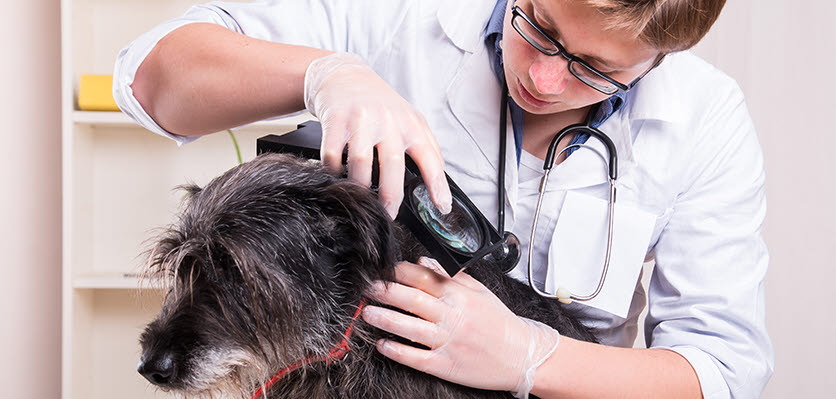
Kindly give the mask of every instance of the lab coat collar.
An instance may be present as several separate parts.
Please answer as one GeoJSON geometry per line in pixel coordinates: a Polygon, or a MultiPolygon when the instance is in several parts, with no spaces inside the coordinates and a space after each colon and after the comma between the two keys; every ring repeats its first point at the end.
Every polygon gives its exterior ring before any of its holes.
{"type": "MultiPolygon", "coordinates": [[[[618,156],[618,180],[624,179],[636,166],[632,145],[638,133],[631,130],[641,126],[641,120],[655,120],[672,123],[678,123],[686,119],[687,113],[684,103],[680,99],[682,83],[682,68],[676,64],[682,64],[683,57],[694,57],[689,52],[669,54],[660,66],[646,75],[636,86],[627,93],[624,106],[598,128],[613,140],[618,156]]],[[[590,150],[576,152],[561,164],[554,168],[549,180],[548,191],[577,189],[607,182],[607,178],[601,158],[590,150]]],[[[603,155],[607,155],[604,145],[591,137],[586,144],[597,150],[603,155]]]]}
{"type": "Polygon", "coordinates": [[[437,11],[437,17],[442,28],[451,41],[462,50],[472,53],[478,50],[480,46],[484,47],[484,36],[488,21],[494,8],[489,5],[482,6],[481,4],[476,5],[471,1],[444,1],[437,11]]]}
{"type": "Polygon", "coordinates": [[[628,92],[625,106],[625,110],[632,120],[641,120],[650,119],[671,122],[677,122],[685,120],[687,116],[687,111],[684,103],[680,100],[682,80],[689,78],[682,75],[683,68],[675,67],[676,64],[682,64],[683,57],[694,57],[689,52],[671,54],[654,70],[650,72],[632,89],[628,92]]]}
{"type": "MultiPolygon", "coordinates": [[[[620,180],[631,174],[636,165],[632,145],[638,133],[631,131],[641,125],[641,120],[655,120],[672,123],[678,123],[686,119],[687,113],[684,103],[679,100],[682,76],[681,69],[675,64],[682,64],[683,57],[694,57],[688,53],[670,54],[661,65],[652,71],[627,93],[624,106],[598,128],[613,140],[618,156],[618,179],[620,180]],[[679,70],[679,75],[673,72],[679,70]]],[[[587,187],[607,182],[607,177],[602,160],[594,152],[587,150],[577,151],[561,164],[554,168],[550,176],[547,191],[567,190],[587,187]]],[[[603,156],[607,156],[606,149],[600,141],[590,137],[586,144],[600,152],[603,156]]]]}
{"type": "MultiPolygon", "coordinates": [[[[583,148],[575,152],[561,163],[553,168],[550,177],[546,192],[578,189],[603,184],[608,182],[607,164],[608,160],[607,150],[603,143],[591,136],[585,144],[598,152],[601,156],[589,149],[583,148]]],[[[622,111],[617,111],[598,128],[611,139],[616,149],[618,161],[617,176],[619,180],[630,174],[635,165],[632,147],[632,137],[629,120],[622,111]]]]}
{"type": "MultiPolygon", "coordinates": [[[[452,113],[464,128],[481,154],[469,154],[469,156],[480,157],[492,168],[487,174],[494,179],[498,171],[499,147],[498,138],[502,88],[495,77],[484,41],[480,42],[474,53],[465,54],[463,62],[447,89],[447,96],[452,113]]],[[[505,186],[506,190],[506,217],[508,221],[513,221],[518,193],[518,172],[513,130],[510,113],[507,109],[502,112],[508,112],[507,122],[505,186]]]]}
{"type": "MultiPolygon", "coordinates": [[[[482,47],[472,54],[466,54],[460,68],[447,90],[447,95],[452,112],[474,142],[480,153],[470,155],[483,158],[490,167],[490,176],[496,176],[498,169],[498,124],[499,120],[501,88],[494,75],[490,65],[486,47],[482,43],[482,47]]],[[[607,183],[608,179],[605,164],[596,153],[583,149],[574,153],[565,161],[554,168],[550,176],[548,191],[577,189],[607,183]]],[[[618,173],[620,178],[628,175],[635,164],[632,147],[633,135],[630,130],[631,124],[622,107],[598,128],[612,139],[618,153],[618,173]]],[[[516,154],[514,148],[511,120],[509,115],[507,129],[508,133],[506,157],[506,215],[508,223],[512,225],[517,210],[518,186],[518,175],[516,154]]],[[[606,158],[607,154],[605,146],[593,137],[586,142],[591,147],[597,150],[606,158]]]]}

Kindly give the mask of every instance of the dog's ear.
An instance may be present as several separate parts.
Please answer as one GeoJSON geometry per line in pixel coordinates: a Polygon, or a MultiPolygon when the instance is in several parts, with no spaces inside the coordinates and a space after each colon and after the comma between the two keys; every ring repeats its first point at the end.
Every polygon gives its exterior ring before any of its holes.
{"type": "Polygon", "coordinates": [[[336,262],[349,264],[354,270],[352,274],[359,274],[366,278],[392,280],[394,271],[394,265],[398,258],[399,249],[395,236],[393,223],[374,193],[366,188],[347,180],[341,180],[328,186],[323,197],[327,203],[323,208],[324,212],[330,213],[336,223],[327,240],[331,245],[336,262]]]}
{"type": "Polygon", "coordinates": [[[175,186],[175,190],[178,191],[184,192],[182,199],[186,202],[191,201],[196,195],[202,191],[201,187],[193,183],[188,184],[183,184],[176,187],[175,186]]]}

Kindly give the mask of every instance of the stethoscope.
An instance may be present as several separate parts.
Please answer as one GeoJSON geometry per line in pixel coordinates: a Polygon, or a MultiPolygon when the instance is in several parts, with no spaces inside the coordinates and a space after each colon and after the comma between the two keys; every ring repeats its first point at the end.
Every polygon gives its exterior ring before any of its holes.
{"type": "MultiPolygon", "coordinates": [[[[528,246],[528,280],[530,287],[539,295],[547,298],[556,299],[567,305],[573,301],[588,301],[596,297],[601,291],[607,276],[612,251],[613,219],[616,196],[617,166],[617,154],[614,143],[607,135],[590,125],[592,119],[595,114],[595,108],[588,113],[586,120],[583,124],[576,124],[565,127],[552,139],[545,158],[544,173],[539,185],[539,194],[532,225],[531,236],[528,246]],[[578,295],[571,292],[566,287],[559,287],[554,295],[550,294],[539,289],[534,282],[532,265],[533,261],[533,244],[543,198],[545,193],[548,180],[555,159],[571,148],[587,148],[597,154],[608,167],[608,180],[610,187],[607,224],[608,224],[607,245],[603,269],[597,286],[593,292],[587,295],[578,295]],[[572,144],[555,154],[557,144],[569,134],[581,134],[585,133],[596,138],[605,145],[608,153],[607,159],[596,148],[583,144],[572,144]]],[[[500,117],[500,150],[498,180],[498,198],[500,206],[498,212],[498,231],[504,232],[505,196],[505,185],[506,129],[508,106],[508,87],[504,84],[500,117]]]]}

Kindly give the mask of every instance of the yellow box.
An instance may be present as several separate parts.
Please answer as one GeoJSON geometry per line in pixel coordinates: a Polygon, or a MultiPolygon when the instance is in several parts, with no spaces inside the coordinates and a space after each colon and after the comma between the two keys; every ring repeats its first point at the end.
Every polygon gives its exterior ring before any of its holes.
{"type": "Polygon", "coordinates": [[[120,111],[112,95],[112,75],[81,75],[79,90],[78,105],[81,110],[92,111],[120,111]]]}

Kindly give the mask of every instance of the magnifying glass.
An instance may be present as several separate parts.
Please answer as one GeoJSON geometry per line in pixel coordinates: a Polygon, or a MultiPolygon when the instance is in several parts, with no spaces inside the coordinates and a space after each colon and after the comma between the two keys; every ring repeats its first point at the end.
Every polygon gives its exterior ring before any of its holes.
{"type": "Polygon", "coordinates": [[[453,199],[451,210],[448,214],[442,214],[434,204],[416,166],[407,158],[404,199],[397,220],[407,226],[451,277],[479,260],[485,260],[505,273],[513,269],[519,261],[521,253],[519,239],[512,233],[499,234],[478,209],[451,179],[447,177],[453,199]]]}
{"type": "MultiPolygon", "coordinates": [[[[445,215],[440,212],[430,199],[429,193],[418,168],[412,159],[405,156],[404,197],[396,220],[408,228],[418,240],[442,266],[451,277],[480,260],[484,260],[505,273],[513,269],[519,261],[521,253],[519,240],[510,232],[499,233],[449,176],[445,174],[453,199],[451,212],[445,215]]],[[[290,153],[310,159],[320,159],[321,127],[319,122],[310,121],[299,125],[297,130],[281,135],[269,135],[257,139],[257,153],[270,152],[290,153]]],[[[372,183],[375,187],[379,174],[376,162],[373,162],[372,183]]],[[[343,162],[348,158],[344,155],[343,162]]]]}

